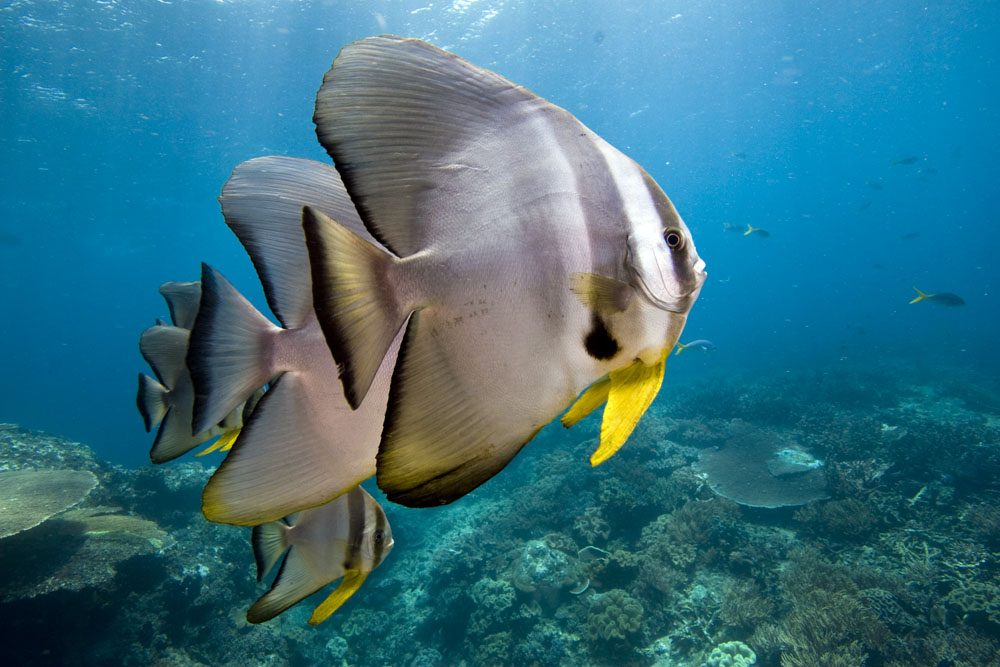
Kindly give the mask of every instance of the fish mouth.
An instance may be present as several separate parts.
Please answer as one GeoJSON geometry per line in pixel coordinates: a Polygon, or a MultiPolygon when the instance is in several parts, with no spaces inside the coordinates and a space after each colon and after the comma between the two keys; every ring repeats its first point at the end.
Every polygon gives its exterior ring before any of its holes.
{"type": "Polygon", "coordinates": [[[699,258],[690,265],[690,274],[684,280],[672,285],[661,277],[658,285],[659,289],[653,289],[643,276],[639,275],[640,292],[655,306],[666,311],[679,314],[686,314],[695,302],[706,279],[705,262],[699,258]],[[671,287],[688,287],[688,289],[671,289],[671,287]]]}

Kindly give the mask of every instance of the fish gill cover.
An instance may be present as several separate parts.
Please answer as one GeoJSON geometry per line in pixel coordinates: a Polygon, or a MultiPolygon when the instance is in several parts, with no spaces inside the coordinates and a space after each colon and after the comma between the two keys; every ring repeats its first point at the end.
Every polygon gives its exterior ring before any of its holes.
{"type": "Polygon", "coordinates": [[[756,665],[875,664],[995,665],[998,652],[997,354],[995,169],[998,112],[991,59],[1000,21],[992,4],[964,2],[917,6],[895,0],[849,5],[629,3],[610,12],[607,3],[482,0],[443,3],[181,2],[54,3],[20,0],[0,8],[0,146],[0,284],[7,316],[0,319],[5,356],[0,419],[70,436],[95,448],[14,426],[0,428],[0,468],[89,470],[100,483],[75,509],[0,541],[4,581],[0,629],[6,657],[21,664],[690,664],[756,659],[756,665]],[[599,444],[596,422],[545,431],[503,473],[448,508],[413,511],[382,502],[398,546],[356,594],[316,631],[305,624],[320,599],[308,600],[266,624],[247,626],[245,608],[267,588],[255,586],[247,530],[206,523],[195,508],[220,453],[149,467],[149,441],[133,409],[136,371],[147,372],[135,350],[135,332],[174,315],[154,289],[168,280],[198,280],[197,262],[208,258],[262,312],[268,312],[241,247],[221,228],[215,197],[235,164],[270,153],[326,161],[308,122],[322,74],[340,45],[381,31],[422,37],[546,96],[642,164],[675,201],[713,270],[684,334],[717,343],[717,352],[672,357],[664,387],[624,449],[594,470],[584,461],[599,444]],[[821,463],[830,499],[790,508],[754,509],[719,497],[695,466],[702,452],[723,451],[743,427],[795,444],[821,463]],[[585,576],[555,591],[514,586],[520,556],[538,540],[585,576]],[[939,296],[915,303],[914,287],[939,296]]]}

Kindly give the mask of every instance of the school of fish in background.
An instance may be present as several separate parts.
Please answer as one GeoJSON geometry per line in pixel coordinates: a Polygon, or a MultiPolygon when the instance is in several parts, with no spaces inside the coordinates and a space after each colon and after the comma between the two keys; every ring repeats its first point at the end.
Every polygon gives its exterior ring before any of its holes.
{"type": "Polygon", "coordinates": [[[690,233],[666,196],[641,167],[599,138],[567,112],[498,76],[418,40],[384,36],[355,42],[342,50],[316,98],[317,135],[337,166],[272,155],[237,166],[220,197],[223,215],[253,261],[278,326],[271,323],[214,268],[203,264],[201,282],[162,285],[172,323],[158,321],[141,336],[140,349],[157,379],[140,374],[137,402],[147,428],[159,427],[150,455],[154,464],[170,461],[217,437],[205,451],[229,452],[204,489],[202,511],[208,520],[251,527],[259,581],[282,561],[271,586],[246,614],[250,623],[266,622],[338,578],[341,582],[308,621],[320,624],[351,596],[392,549],[394,541],[383,509],[359,484],[374,475],[389,499],[413,507],[441,505],[458,499],[499,472],[540,429],[560,415],[568,428],[605,404],[595,466],[623,445],[661,386],[670,351],[715,349],[708,340],[678,343],[688,314],[706,277],[690,233]]]}

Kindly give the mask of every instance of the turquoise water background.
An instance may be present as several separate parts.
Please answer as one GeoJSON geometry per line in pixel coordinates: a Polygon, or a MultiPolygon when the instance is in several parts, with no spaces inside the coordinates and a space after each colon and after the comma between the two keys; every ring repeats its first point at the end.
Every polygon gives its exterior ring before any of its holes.
{"type": "Polygon", "coordinates": [[[993,2],[637,2],[489,0],[349,2],[53,1],[2,2],[0,27],[0,347],[3,351],[0,419],[85,441],[111,461],[143,466],[150,441],[134,408],[135,374],[145,368],[136,346],[140,331],[168,313],[155,288],[164,280],[196,280],[202,259],[218,267],[263,310],[264,303],[249,261],[223,222],[215,199],[233,166],[266,153],[326,159],[313,133],[312,106],[321,78],[343,44],[382,31],[423,38],[526,86],[567,109],[646,168],[667,192],[693,232],[709,276],[683,339],[711,338],[718,352],[672,358],[663,392],[677,392],[707,376],[843,363],[873,369],[889,357],[940,368],[973,368],[997,376],[1000,311],[997,304],[1000,193],[995,177],[1000,145],[1000,88],[995,84],[1000,44],[1000,5],[993,2]],[[927,303],[908,305],[914,288],[959,293],[968,305],[952,310],[927,303]],[[723,231],[724,223],[766,228],[770,238],[723,231]]]}

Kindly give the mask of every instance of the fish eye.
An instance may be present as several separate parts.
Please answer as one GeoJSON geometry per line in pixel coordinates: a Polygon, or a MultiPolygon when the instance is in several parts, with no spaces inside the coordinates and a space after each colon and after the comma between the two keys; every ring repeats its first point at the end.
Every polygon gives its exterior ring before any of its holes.
{"type": "Polygon", "coordinates": [[[663,236],[668,247],[673,250],[677,250],[684,246],[684,237],[681,231],[675,228],[670,228],[665,230],[663,236]]]}
{"type": "Polygon", "coordinates": [[[380,529],[374,532],[373,538],[375,545],[382,545],[385,540],[385,535],[384,531],[380,529]]]}

